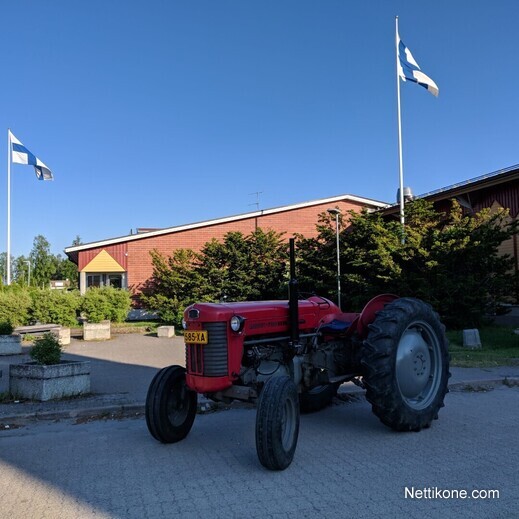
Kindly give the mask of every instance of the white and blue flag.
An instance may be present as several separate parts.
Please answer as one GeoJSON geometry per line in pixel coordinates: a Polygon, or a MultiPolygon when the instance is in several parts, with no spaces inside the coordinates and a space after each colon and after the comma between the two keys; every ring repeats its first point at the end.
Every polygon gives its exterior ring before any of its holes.
{"type": "Polygon", "coordinates": [[[421,71],[419,66],[409,50],[400,39],[399,35],[397,33],[398,65],[398,73],[402,81],[412,81],[424,87],[435,96],[437,97],[439,93],[439,88],[433,80],[421,71]]]}
{"type": "Polygon", "coordinates": [[[26,148],[9,130],[9,134],[11,145],[11,152],[12,150],[11,158],[12,162],[20,164],[30,165],[34,166],[36,175],[39,180],[53,180],[53,175],[49,168],[26,148]]]}

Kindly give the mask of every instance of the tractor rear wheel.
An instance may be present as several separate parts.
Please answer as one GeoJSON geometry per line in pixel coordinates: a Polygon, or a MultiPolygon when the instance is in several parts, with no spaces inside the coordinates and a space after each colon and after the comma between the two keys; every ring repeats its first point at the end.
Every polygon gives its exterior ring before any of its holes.
{"type": "Polygon", "coordinates": [[[421,300],[409,298],[401,298],[385,306],[384,310],[378,312],[376,319],[369,327],[369,334],[363,345],[362,363],[364,370],[364,383],[366,387],[366,397],[372,405],[372,410],[384,424],[398,431],[417,431],[430,425],[433,419],[437,419],[448,389],[449,367],[448,343],[445,334],[445,328],[432,308],[421,300]]]}
{"type": "Polygon", "coordinates": [[[160,370],[153,379],[148,390],[145,409],[146,421],[149,431],[154,438],[163,443],[173,443],[184,439],[190,431],[195,418],[197,407],[197,393],[189,389],[186,384],[185,368],[178,366],[169,366],[160,370]]]}
{"type": "Polygon", "coordinates": [[[283,470],[289,466],[293,459],[297,444],[299,428],[299,406],[297,390],[291,378],[284,376],[270,378],[265,384],[259,397],[256,420],[256,446],[258,457],[262,465],[271,470],[283,470]]]}

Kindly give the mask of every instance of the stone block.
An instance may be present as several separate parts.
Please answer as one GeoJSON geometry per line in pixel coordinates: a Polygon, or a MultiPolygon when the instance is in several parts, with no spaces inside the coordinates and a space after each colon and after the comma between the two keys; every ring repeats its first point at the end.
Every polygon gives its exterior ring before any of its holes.
{"type": "Polygon", "coordinates": [[[10,365],[10,391],[15,397],[44,401],[90,393],[90,361],[61,361],[60,364],[50,365],[40,365],[33,362],[27,363],[10,365]]]}
{"type": "Polygon", "coordinates": [[[21,345],[22,339],[21,335],[17,334],[12,334],[10,335],[0,335],[0,355],[5,355],[22,354],[22,347],[21,345]]]}
{"type": "Polygon", "coordinates": [[[482,347],[479,333],[479,329],[464,329],[463,332],[463,346],[470,349],[478,349],[482,347]]]}
{"type": "Polygon", "coordinates": [[[111,330],[110,321],[104,321],[100,323],[91,323],[85,322],[83,325],[83,339],[86,341],[103,340],[107,340],[111,338],[111,330]]]}
{"type": "Polygon", "coordinates": [[[51,333],[58,338],[59,341],[62,346],[70,344],[71,340],[70,332],[70,328],[64,327],[61,328],[52,330],[51,333]]]}
{"type": "Polygon", "coordinates": [[[157,329],[157,336],[160,337],[166,337],[168,338],[175,337],[175,327],[173,326],[159,326],[157,329]]]}

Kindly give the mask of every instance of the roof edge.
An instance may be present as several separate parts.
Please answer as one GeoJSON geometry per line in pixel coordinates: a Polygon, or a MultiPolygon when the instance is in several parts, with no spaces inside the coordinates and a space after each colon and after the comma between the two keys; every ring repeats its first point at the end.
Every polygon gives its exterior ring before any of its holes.
{"type": "Polygon", "coordinates": [[[337,196],[268,209],[258,210],[253,212],[236,215],[171,227],[153,231],[127,235],[65,248],[64,252],[68,254],[93,248],[102,247],[119,243],[185,231],[210,226],[253,218],[288,211],[329,203],[341,201],[350,201],[372,206],[373,208],[380,209],[385,208],[391,205],[383,202],[354,195],[345,194],[337,196]]]}

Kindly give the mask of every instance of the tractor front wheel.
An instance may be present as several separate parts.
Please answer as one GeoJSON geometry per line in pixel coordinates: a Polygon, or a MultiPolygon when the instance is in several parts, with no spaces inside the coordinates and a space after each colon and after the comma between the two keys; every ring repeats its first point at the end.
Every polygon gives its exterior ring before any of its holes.
{"type": "Polygon", "coordinates": [[[190,431],[195,418],[197,407],[197,393],[189,389],[186,384],[185,368],[178,366],[169,366],[160,370],[153,379],[148,390],[145,409],[146,422],[151,435],[157,440],[163,443],[173,443],[184,439],[190,431]]]}
{"type": "Polygon", "coordinates": [[[256,447],[259,460],[264,467],[271,470],[283,470],[289,466],[293,459],[297,444],[299,428],[299,406],[297,389],[292,380],[286,376],[272,377],[266,382],[259,397],[256,420],[256,447]]]}
{"type": "Polygon", "coordinates": [[[444,397],[448,390],[449,366],[448,344],[445,335],[445,329],[438,316],[429,305],[418,299],[401,298],[385,306],[384,310],[378,312],[376,319],[369,327],[369,333],[363,345],[362,363],[364,370],[364,383],[366,387],[366,398],[372,405],[372,410],[384,424],[398,431],[417,431],[430,425],[433,419],[437,419],[439,410],[444,404],[444,397]]]}

